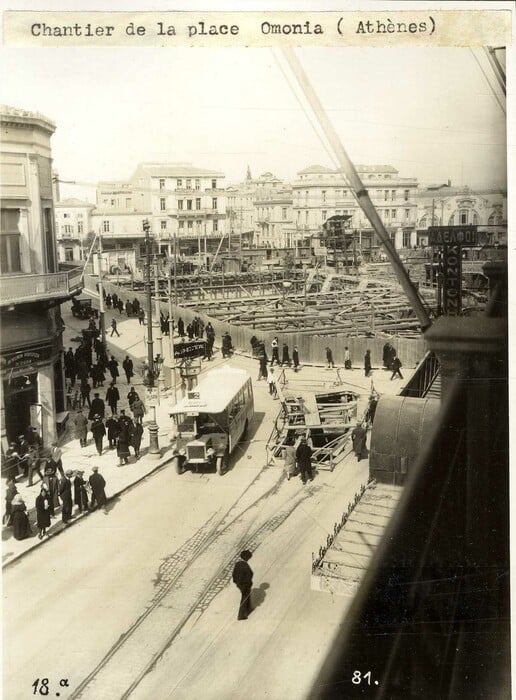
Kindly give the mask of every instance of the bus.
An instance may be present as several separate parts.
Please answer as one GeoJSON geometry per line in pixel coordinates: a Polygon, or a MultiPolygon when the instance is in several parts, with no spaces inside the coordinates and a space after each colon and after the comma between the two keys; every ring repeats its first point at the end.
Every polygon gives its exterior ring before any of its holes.
{"type": "Polygon", "coordinates": [[[175,424],[176,436],[173,445],[173,460],[177,473],[182,474],[188,467],[197,470],[201,467],[213,468],[220,476],[227,470],[230,455],[247,431],[254,414],[254,402],[251,376],[247,371],[229,366],[225,366],[211,371],[172,408],[168,411],[175,424]]]}

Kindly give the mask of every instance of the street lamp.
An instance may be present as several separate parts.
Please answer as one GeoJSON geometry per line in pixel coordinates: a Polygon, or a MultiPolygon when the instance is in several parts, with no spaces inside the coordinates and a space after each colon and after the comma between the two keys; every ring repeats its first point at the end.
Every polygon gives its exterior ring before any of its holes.
{"type": "MultiPolygon", "coordinates": [[[[153,353],[153,338],[152,323],[153,319],[152,298],[151,265],[151,255],[150,224],[147,218],[143,222],[143,229],[145,233],[146,262],[145,267],[145,284],[147,308],[147,367],[144,373],[144,382],[150,389],[154,388],[156,375],[155,370],[155,361],[153,353]]],[[[153,455],[160,456],[158,437],[159,429],[156,420],[156,405],[151,405],[152,410],[151,417],[151,421],[148,426],[149,432],[149,454],[153,455]]]]}

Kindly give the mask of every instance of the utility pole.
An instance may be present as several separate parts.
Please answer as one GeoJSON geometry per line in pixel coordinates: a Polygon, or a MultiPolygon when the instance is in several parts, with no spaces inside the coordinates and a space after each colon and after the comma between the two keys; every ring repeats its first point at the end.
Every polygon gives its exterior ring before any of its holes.
{"type": "Polygon", "coordinates": [[[105,314],[105,312],[102,278],[102,255],[103,251],[102,246],[102,237],[99,230],[98,239],[98,248],[97,252],[98,256],[99,280],[99,326],[101,334],[101,341],[105,350],[106,346],[105,314]]]}
{"type": "MultiPolygon", "coordinates": [[[[150,224],[147,218],[143,223],[145,234],[146,259],[145,272],[145,287],[147,299],[147,340],[148,362],[148,385],[150,389],[154,388],[155,376],[154,367],[153,344],[152,325],[153,321],[152,298],[151,267],[151,255],[150,224]]],[[[149,454],[158,457],[160,456],[160,452],[158,440],[158,433],[159,429],[156,420],[156,407],[152,404],[151,421],[148,426],[149,432],[149,454]]]]}
{"type": "MultiPolygon", "coordinates": [[[[160,256],[156,254],[155,259],[154,270],[155,292],[155,315],[154,319],[156,326],[156,356],[162,358],[163,358],[163,349],[161,323],[160,295],[159,280],[159,262],[160,256]]],[[[164,389],[164,377],[162,371],[158,376],[158,406],[160,401],[160,395],[164,389]]],[[[159,367],[155,367],[156,370],[159,370],[159,367]]]]}

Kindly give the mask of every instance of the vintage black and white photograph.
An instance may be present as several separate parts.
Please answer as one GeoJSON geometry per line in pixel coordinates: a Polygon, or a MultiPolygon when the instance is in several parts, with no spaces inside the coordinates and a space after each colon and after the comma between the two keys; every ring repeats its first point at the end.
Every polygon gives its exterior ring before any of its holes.
{"type": "Polygon", "coordinates": [[[4,15],[0,95],[0,316],[3,635],[3,697],[15,700],[44,696],[66,700],[289,700],[367,697],[384,700],[499,699],[511,697],[510,642],[508,292],[508,174],[506,74],[514,58],[510,32],[489,34],[474,12],[501,11],[515,12],[510,3],[456,3],[466,36],[458,42],[446,28],[446,13],[409,3],[319,7],[284,2],[256,20],[257,45],[239,44],[240,20],[247,8],[211,3],[209,18],[193,7],[186,37],[203,45],[172,44],[178,29],[170,5],[27,3],[17,0],[7,9],[22,10],[28,45],[12,45],[4,15]],[[332,15],[356,9],[355,44],[308,45],[326,32],[332,15]],[[124,45],[115,44],[121,21],[114,10],[134,13],[125,27],[124,45]],[[157,9],[155,22],[137,14],[157,9]]]}

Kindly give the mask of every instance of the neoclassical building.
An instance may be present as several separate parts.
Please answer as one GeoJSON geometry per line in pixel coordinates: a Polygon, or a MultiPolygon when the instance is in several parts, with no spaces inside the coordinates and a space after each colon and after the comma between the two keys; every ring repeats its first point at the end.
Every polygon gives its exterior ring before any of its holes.
{"type": "Polygon", "coordinates": [[[1,340],[0,359],[1,382],[0,421],[2,449],[6,448],[8,441],[17,438],[31,425],[38,431],[46,444],[55,438],[59,414],[64,411],[64,380],[62,362],[62,323],[59,305],[81,289],[81,270],[60,271],[57,252],[53,194],[51,137],[55,130],[55,124],[40,114],[3,106],[0,110],[1,141],[0,152],[0,188],[1,210],[0,243],[0,336],[1,340]]]}

